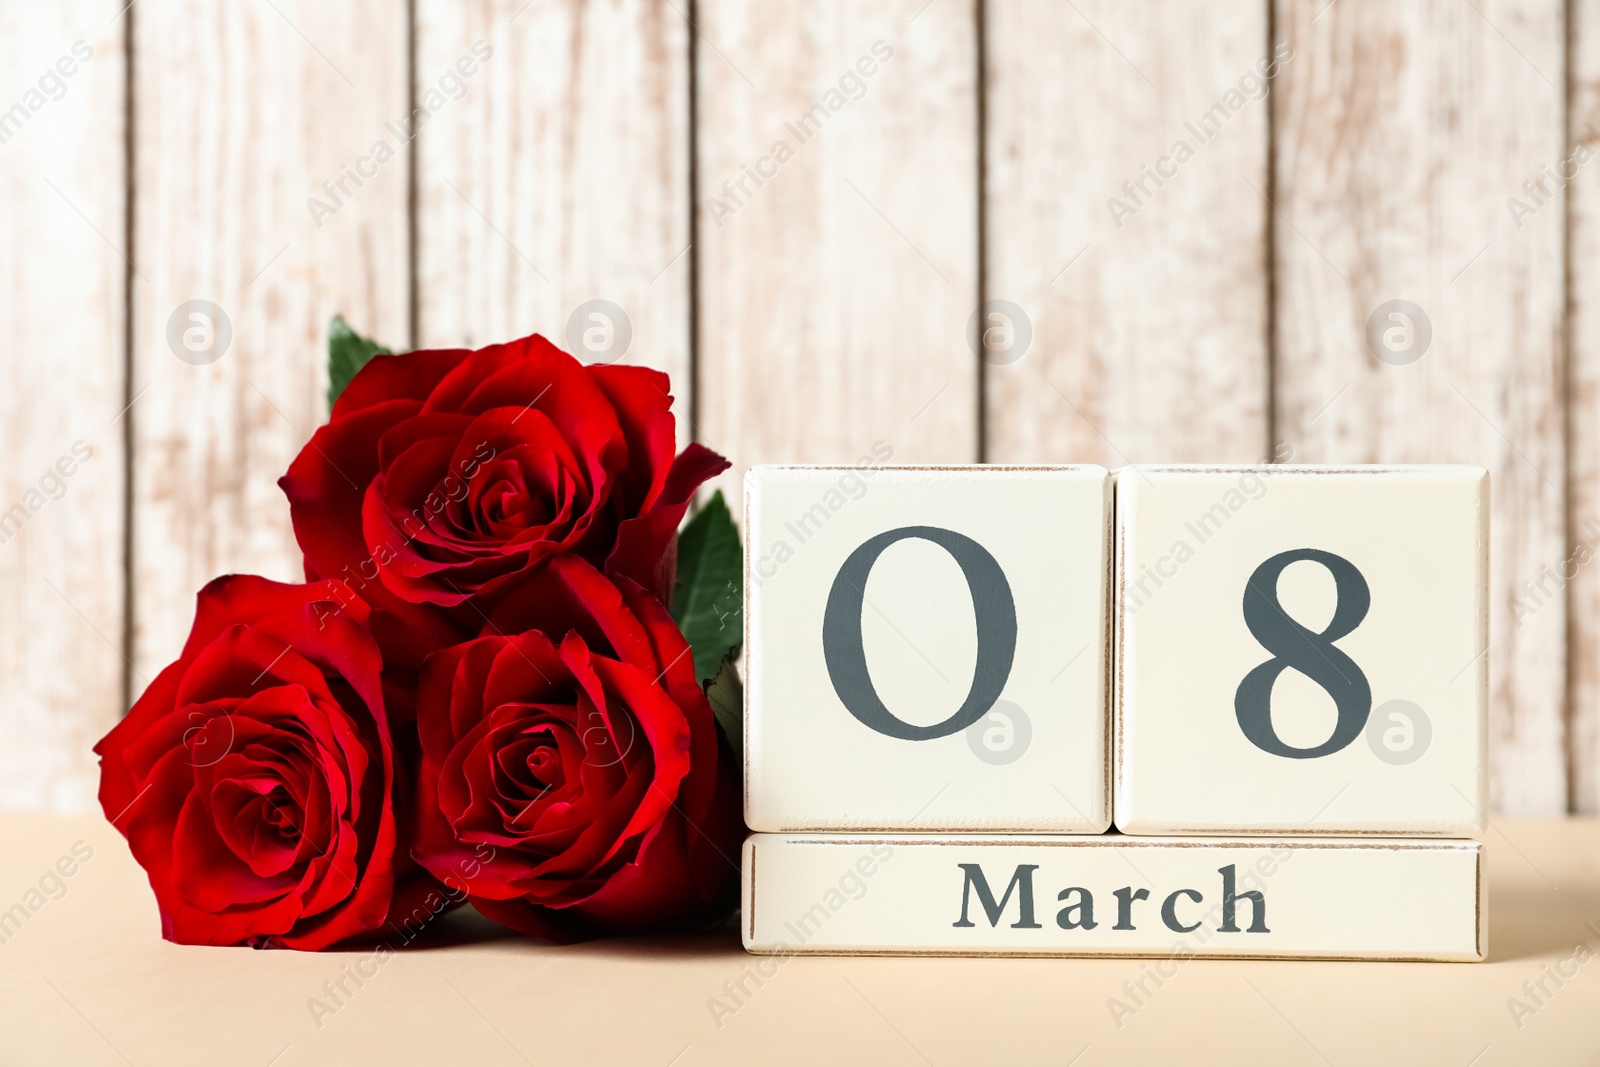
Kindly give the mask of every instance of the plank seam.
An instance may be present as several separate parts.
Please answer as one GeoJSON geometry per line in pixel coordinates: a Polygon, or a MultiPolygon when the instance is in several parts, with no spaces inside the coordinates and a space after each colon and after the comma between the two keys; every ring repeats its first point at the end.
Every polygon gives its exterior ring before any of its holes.
{"type": "MultiPolygon", "coordinates": [[[[975,88],[976,128],[976,276],[977,304],[980,311],[989,296],[987,260],[988,256],[987,167],[988,157],[987,30],[988,8],[987,0],[974,0],[976,81],[975,88]]],[[[987,361],[974,354],[976,365],[976,397],[975,442],[976,462],[982,464],[988,461],[989,451],[987,410],[989,366],[987,361]]]]}
{"type": "Polygon", "coordinates": [[[133,661],[136,609],[134,567],[135,444],[134,413],[135,335],[134,285],[136,274],[136,105],[135,94],[136,56],[135,12],[132,4],[123,12],[124,94],[124,141],[123,148],[124,182],[123,244],[126,249],[123,294],[123,402],[122,525],[122,655],[119,719],[131,705],[135,682],[133,661]]]}
{"type": "Polygon", "coordinates": [[[687,67],[688,213],[688,290],[687,325],[688,333],[687,372],[689,387],[686,415],[689,423],[688,441],[710,444],[701,440],[700,424],[702,391],[700,317],[701,283],[698,195],[700,182],[698,150],[698,129],[699,121],[698,36],[699,16],[697,0],[688,0],[687,67]]]}
{"type": "MultiPolygon", "coordinates": [[[[408,304],[407,315],[408,347],[415,351],[420,345],[419,328],[420,318],[418,200],[418,137],[413,135],[407,144],[407,186],[406,199],[408,304]]],[[[415,116],[417,112],[416,76],[417,68],[417,0],[407,0],[406,65],[406,107],[408,116],[415,116]]]]}
{"type": "MultiPolygon", "coordinates": [[[[1277,372],[1277,321],[1278,297],[1276,244],[1277,236],[1276,213],[1272,206],[1277,203],[1277,115],[1279,100],[1276,83],[1281,75],[1281,70],[1275,70],[1270,80],[1265,117],[1265,180],[1267,204],[1262,206],[1264,222],[1263,231],[1265,298],[1264,328],[1265,334],[1265,397],[1266,463],[1277,462],[1278,450],[1277,372]]],[[[1277,26],[1277,0],[1265,0],[1266,55],[1275,56],[1277,26]]]]}
{"type": "MultiPolygon", "coordinates": [[[[1561,318],[1558,340],[1559,344],[1563,466],[1562,513],[1565,559],[1573,559],[1578,541],[1575,528],[1576,516],[1573,502],[1576,487],[1574,475],[1573,392],[1573,216],[1572,202],[1577,188],[1574,182],[1562,195],[1561,318]]],[[[1574,618],[1581,605],[1575,603],[1575,582],[1563,584],[1565,677],[1562,693],[1561,717],[1566,778],[1566,810],[1569,815],[1579,812],[1576,680],[1580,657],[1574,638],[1574,618]]],[[[1563,0],[1563,77],[1560,124],[1566,159],[1572,158],[1577,142],[1572,126],[1576,85],[1574,39],[1575,17],[1573,0],[1563,0]]]]}

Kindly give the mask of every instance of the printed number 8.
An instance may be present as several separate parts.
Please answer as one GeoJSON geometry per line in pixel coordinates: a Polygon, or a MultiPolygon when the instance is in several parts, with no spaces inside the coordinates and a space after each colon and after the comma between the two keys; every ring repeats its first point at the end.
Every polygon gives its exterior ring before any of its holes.
{"type": "Polygon", "coordinates": [[[1332,553],[1310,548],[1283,552],[1262,563],[1248,579],[1243,599],[1243,616],[1251,635],[1275,656],[1247,673],[1235,693],[1235,714],[1245,737],[1264,752],[1289,758],[1308,759],[1337,753],[1361,735],[1371,710],[1371,689],[1363,671],[1332,642],[1349,635],[1367,615],[1371,601],[1369,587],[1359,570],[1350,561],[1332,553]],[[1279,674],[1291,667],[1324,688],[1337,707],[1337,721],[1329,739],[1311,748],[1290,747],[1277,736],[1271,720],[1271,693],[1279,674]],[[1319,563],[1333,575],[1337,596],[1335,614],[1322,633],[1314,632],[1291,619],[1276,597],[1277,579],[1289,564],[1303,560],[1319,563]]]}

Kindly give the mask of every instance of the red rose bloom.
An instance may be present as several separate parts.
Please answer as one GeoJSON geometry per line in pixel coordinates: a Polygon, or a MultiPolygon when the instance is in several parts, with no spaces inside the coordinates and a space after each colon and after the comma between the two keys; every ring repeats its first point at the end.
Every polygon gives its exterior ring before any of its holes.
{"type": "Polygon", "coordinates": [[[363,625],[365,609],[334,581],[292,586],[252,576],[225,576],[200,591],[193,629],[179,659],[162,671],[122,721],[94,747],[101,760],[100,803],[148,875],[162,918],[163,937],[178,943],[317,949],[380,929],[393,910],[412,902],[396,900],[395,762],[383,699],[380,651],[363,625]]]}
{"type": "Polygon", "coordinates": [[[667,376],[636,366],[586,366],[538,335],[476,351],[444,350],[375,357],[356,375],[334,404],[330,422],[315,433],[282,480],[309,579],[341,578],[381,613],[373,627],[388,656],[416,665],[426,653],[475,633],[496,596],[554,556],[573,553],[668,597],[673,579],[676,529],[695,488],[728,465],[719,455],[695,444],[674,459],[675,429],[667,376]]]}
{"type": "Polygon", "coordinates": [[[524,932],[562,941],[602,931],[654,928],[709,917],[732,902],[741,824],[733,761],[695,676],[689,647],[661,603],[626,578],[615,585],[579,557],[559,557],[502,603],[487,635],[437,653],[425,665],[416,705],[422,748],[415,858],[454,888],[464,890],[482,914],[524,932]]]}

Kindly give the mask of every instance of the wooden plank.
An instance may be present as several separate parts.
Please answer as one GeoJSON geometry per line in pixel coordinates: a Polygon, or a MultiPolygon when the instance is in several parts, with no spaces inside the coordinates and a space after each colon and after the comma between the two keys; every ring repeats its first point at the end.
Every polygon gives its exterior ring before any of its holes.
{"type": "Polygon", "coordinates": [[[407,151],[390,125],[407,115],[407,22],[405,6],[370,0],[340,5],[296,0],[221,6],[196,0],[145,0],[135,9],[136,259],[141,276],[134,290],[134,520],[135,690],[176,655],[191,623],[196,589],[216,574],[239,570],[292,581],[302,574],[286,502],[275,482],[326,413],[326,340],[329,317],[341,311],[357,329],[403,345],[409,316],[407,151]],[[205,347],[205,322],[185,318],[194,299],[215,303],[232,325],[227,350],[205,347]],[[179,359],[185,330],[200,350],[179,359]]]}
{"type": "Polygon", "coordinates": [[[115,722],[123,694],[123,422],[126,249],[124,127],[125,23],[114,18],[123,4],[101,0],[76,0],[68,4],[0,6],[0,70],[7,71],[5,99],[0,101],[0,185],[6,206],[6,239],[0,242],[0,506],[0,602],[9,621],[0,637],[0,737],[0,808],[74,811],[92,806],[99,775],[89,747],[115,722]]]}
{"type": "MultiPolygon", "coordinates": [[[[1586,815],[1600,814],[1600,568],[1595,565],[1600,558],[1600,288],[1600,145],[1600,0],[1575,0],[1570,9],[1568,147],[1555,176],[1565,181],[1569,215],[1568,348],[1570,363],[1567,420],[1569,439],[1569,550],[1558,575],[1572,580],[1569,595],[1569,745],[1571,810],[1586,815]]],[[[1547,190],[1557,184],[1547,179],[1547,190]]]]}
{"type": "Polygon", "coordinates": [[[1515,218],[1507,202],[1562,155],[1563,13],[1559,0],[1506,0],[1398,5],[1371,0],[1277,0],[1277,26],[1296,50],[1275,95],[1277,435],[1292,444],[1297,459],[1319,462],[1476,462],[1490,469],[1492,489],[1490,595],[1491,799],[1501,812],[1550,814],[1567,809],[1564,743],[1565,603],[1559,594],[1532,602],[1522,587],[1565,556],[1562,325],[1563,220],[1558,202],[1515,218]],[[1383,307],[1394,300],[1411,301],[1422,313],[1383,307]],[[1379,339],[1368,347],[1369,319],[1379,339]]]}
{"type": "Polygon", "coordinates": [[[901,0],[869,9],[833,0],[756,7],[733,0],[702,0],[697,9],[698,158],[697,220],[700,281],[698,370],[700,439],[726,453],[739,468],[762,461],[858,461],[865,456],[904,462],[973,462],[977,457],[977,363],[962,336],[977,294],[977,133],[975,8],[971,0],[901,0]]]}
{"type": "MultiPolygon", "coordinates": [[[[417,141],[419,340],[425,346],[480,345],[540,332],[584,359],[641,363],[670,374],[680,413],[687,414],[690,394],[690,302],[688,25],[668,0],[494,0],[468,5],[444,0],[419,0],[417,6],[417,92],[434,88],[479,41],[489,56],[465,82],[465,94],[426,123],[417,141]],[[608,301],[622,312],[587,309],[589,301],[608,301]],[[632,336],[619,354],[624,327],[632,336]],[[582,333],[596,329],[586,349],[582,333]]],[[[679,417],[680,440],[689,440],[687,420],[679,417]]]]}
{"type": "Polygon", "coordinates": [[[1162,0],[1153,8],[1104,0],[1060,5],[994,0],[986,6],[988,66],[986,216],[987,298],[1017,304],[1032,325],[1032,344],[1014,359],[993,358],[986,371],[988,458],[995,461],[1090,461],[1115,466],[1132,462],[1251,461],[1268,454],[1267,204],[1267,80],[1271,56],[1264,3],[1253,0],[1162,0]]]}

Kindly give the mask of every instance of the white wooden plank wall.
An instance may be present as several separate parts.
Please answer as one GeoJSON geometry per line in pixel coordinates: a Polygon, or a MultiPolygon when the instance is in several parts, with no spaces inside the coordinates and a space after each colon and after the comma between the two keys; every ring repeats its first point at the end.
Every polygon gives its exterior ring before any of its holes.
{"type": "Polygon", "coordinates": [[[92,804],[98,778],[90,746],[118,718],[122,696],[124,423],[118,416],[124,404],[126,224],[124,23],[116,0],[78,0],[66,4],[0,6],[0,188],[4,194],[4,239],[0,241],[0,601],[6,621],[0,635],[0,807],[70,810],[92,804]]]}
{"type": "MultiPolygon", "coordinates": [[[[1587,815],[1600,814],[1600,0],[1573,0],[1569,22],[1570,36],[1566,52],[1571,64],[1567,146],[1555,175],[1566,181],[1568,221],[1567,327],[1565,337],[1569,362],[1567,427],[1570,492],[1566,553],[1546,586],[1555,596],[1561,579],[1569,580],[1568,681],[1569,758],[1572,810],[1587,815]]],[[[1546,189],[1557,183],[1546,178],[1546,189]]]]}
{"type": "Polygon", "coordinates": [[[988,369],[987,458],[994,462],[1087,460],[1117,467],[1129,462],[1256,461],[1268,455],[1267,378],[1267,119],[1266,83],[1258,74],[1268,55],[1265,6],[1243,0],[1165,0],[1153,6],[1108,0],[1058,5],[1016,0],[990,0],[987,39],[987,272],[989,297],[1017,304],[1031,321],[1032,344],[1011,362],[997,353],[988,369]]]}
{"type": "Polygon", "coordinates": [[[620,358],[669,371],[681,406],[680,432],[723,450],[739,468],[767,459],[856,461],[880,442],[899,461],[1470,461],[1492,470],[1493,803],[1515,813],[1600,812],[1600,308],[1600,163],[1600,1],[1158,0],[1152,9],[1099,0],[899,0],[869,9],[836,0],[758,6],[730,0],[368,0],[353,3],[76,0],[44,6],[3,0],[0,20],[0,181],[9,196],[0,283],[0,596],[14,623],[0,631],[0,808],[72,810],[91,803],[97,775],[88,748],[183,641],[198,586],[230,569],[296,578],[299,558],[276,479],[324,414],[326,322],[335,311],[390,345],[476,345],[537,330],[557,340],[594,325],[632,334],[620,358]],[[1433,336],[1415,363],[1384,364],[1367,347],[1368,318],[1396,298],[1422,307],[1433,336]],[[1015,303],[1032,341],[1018,359],[975,357],[967,330],[982,299],[1015,303]],[[220,307],[233,337],[208,363],[204,320],[188,319],[194,299],[220,307]],[[57,81],[42,77],[81,40],[93,54],[57,81]],[[40,482],[63,455],[72,475],[40,482]],[[1261,64],[1279,61],[1265,94],[1261,64]]]}
{"type": "Polygon", "coordinates": [[[219,4],[203,0],[144,0],[129,12],[134,26],[134,110],[135,282],[133,290],[133,572],[135,693],[178,652],[191,624],[195,591],[216,574],[239,571],[292,581],[303,576],[287,507],[276,481],[326,414],[326,342],[328,318],[341,310],[356,328],[397,341],[408,334],[408,154],[387,124],[407,115],[407,25],[403,7],[379,0],[333,4],[304,0],[219,4]],[[231,322],[232,342],[214,361],[198,365],[179,359],[168,339],[173,311],[197,298],[215,303],[231,322]],[[377,143],[386,141],[396,154],[380,164],[377,143]]]}
{"type": "Polygon", "coordinates": [[[972,462],[978,458],[978,369],[963,337],[978,294],[978,66],[974,0],[900,0],[867,8],[841,0],[755,6],[739,0],[701,0],[697,12],[699,333],[699,436],[725,452],[737,467],[722,482],[729,494],[738,491],[740,470],[757,461],[856,462],[877,448],[896,462],[972,462]]]}
{"type": "Polygon", "coordinates": [[[1277,24],[1296,52],[1280,76],[1276,102],[1276,434],[1294,445],[1297,459],[1315,462],[1474,462],[1490,469],[1492,494],[1490,571],[1491,798],[1500,810],[1517,813],[1558,812],[1568,805],[1563,723],[1566,603],[1554,593],[1533,611],[1513,615],[1521,584],[1565,557],[1562,325],[1563,212],[1558,202],[1514,222],[1505,202],[1563,153],[1563,20],[1560,0],[1395,4],[1374,0],[1279,0],[1277,24]],[[1412,344],[1420,346],[1423,319],[1431,325],[1431,343],[1408,365],[1381,362],[1367,346],[1367,322],[1378,308],[1396,299],[1421,307],[1412,344]]]}
{"type": "MultiPolygon", "coordinates": [[[[647,365],[668,372],[683,412],[691,402],[690,344],[689,24],[669,0],[481,0],[418,0],[416,89],[423,94],[446,82],[443,107],[424,124],[418,140],[418,342],[427,347],[475,346],[538,332],[575,351],[588,340],[587,358],[647,365]],[[454,100],[449,77],[461,61],[486,54],[454,100]]],[[[686,419],[679,419],[680,439],[691,440],[686,419]]]]}

